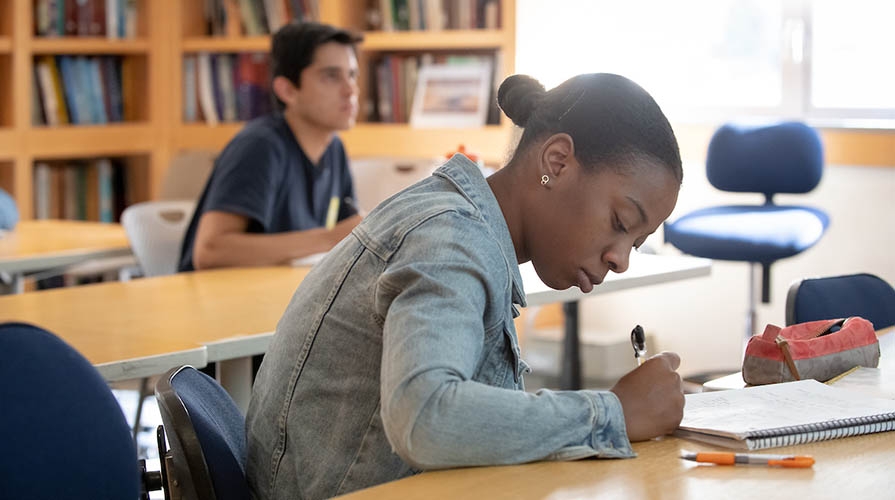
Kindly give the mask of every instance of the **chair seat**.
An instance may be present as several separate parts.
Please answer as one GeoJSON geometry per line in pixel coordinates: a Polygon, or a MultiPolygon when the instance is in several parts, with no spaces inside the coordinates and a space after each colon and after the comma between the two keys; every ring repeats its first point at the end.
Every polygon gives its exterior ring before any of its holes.
{"type": "Polygon", "coordinates": [[[691,255],[719,260],[742,261],[770,264],[777,260],[795,255],[813,246],[821,238],[829,224],[829,218],[826,213],[813,207],[768,205],[754,206],[732,206],[706,208],[692,212],[671,223],[665,223],[665,239],[683,252],[691,255]]]}

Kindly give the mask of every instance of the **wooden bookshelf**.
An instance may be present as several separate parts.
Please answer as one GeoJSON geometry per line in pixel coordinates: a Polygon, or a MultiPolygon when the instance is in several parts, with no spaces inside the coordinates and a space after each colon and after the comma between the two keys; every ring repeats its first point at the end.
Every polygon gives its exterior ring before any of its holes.
{"type": "Polygon", "coordinates": [[[106,125],[87,125],[35,128],[28,135],[27,149],[34,156],[45,158],[68,158],[102,156],[115,156],[139,153],[148,155],[157,144],[156,131],[152,126],[145,124],[135,124],[119,123],[106,125]]]}
{"type": "Polygon", "coordinates": [[[506,44],[506,36],[504,30],[490,30],[476,29],[472,30],[411,31],[366,32],[364,41],[361,46],[364,52],[377,51],[375,52],[392,51],[405,52],[409,50],[416,51],[464,51],[480,49],[503,49],[506,44]]]}
{"type": "Polygon", "coordinates": [[[59,54],[74,55],[102,55],[133,54],[146,54],[149,50],[150,46],[148,41],[139,39],[129,40],[124,39],[120,40],[97,37],[64,37],[60,38],[34,38],[31,43],[33,55],[55,55],[59,54]]]}
{"type": "MultiPolygon", "coordinates": [[[[326,0],[320,2],[320,21],[362,32],[365,37],[359,52],[361,104],[369,99],[371,61],[385,54],[421,54],[426,53],[459,54],[499,54],[497,72],[502,77],[512,73],[515,56],[515,0],[501,0],[501,29],[449,29],[433,31],[410,30],[406,31],[367,31],[365,21],[366,0],[326,0]]],[[[507,119],[500,124],[468,129],[415,129],[404,123],[386,123],[364,122],[363,109],[359,114],[357,126],[340,134],[350,155],[354,157],[377,156],[395,156],[421,158],[439,157],[463,144],[489,162],[498,163],[505,159],[511,136],[511,126],[507,119]]],[[[204,36],[204,16],[199,5],[185,2],[173,14],[169,22],[178,27],[182,35],[174,40],[175,59],[197,52],[221,53],[268,52],[270,47],[270,36],[204,36]]],[[[214,126],[182,122],[183,96],[182,86],[171,90],[174,97],[169,113],[180,121],[172,136],[172,149],[220,149],[238,132],[242,124],[227,123],[214,126]]],[[[174,82],[183,82],[182,65],[172,67],[174,82]]]]}
{"type": "Polygon", "coordinates": [[[251,37],[199,37],[185,38],[181,44],[181,50],[185,52],[270,52],[271,40],[269,36],[255,36],[251,37]]]}
{"type": "Polygon", "coordinates": [[[0,186],[14,195],[22,219],[31,219],[34,214],[34,165],[39,162],[86,161],[107,157],[120,162],[128,174],[127,199],[132,202],[153,198],[159,178],[158,172],[168,160],[165,127],[168,120],[157,104],[166,98],[169,74],[166,69],[171,60],[170,50],[171,29],[165,24],[166,10],[175,6],[177,0],[137,0],[136,37],[127,39],[64,36],[44,37],[35,35],[34,12],[35,0],[0,0],[0,75],[11,77],[0,79],[0,186]],[[47,56],[121,56],[122,98],[125,103],[123,122],[100,125],[41,125],[32,123],[32,104],[36,63],[47,56]]]}

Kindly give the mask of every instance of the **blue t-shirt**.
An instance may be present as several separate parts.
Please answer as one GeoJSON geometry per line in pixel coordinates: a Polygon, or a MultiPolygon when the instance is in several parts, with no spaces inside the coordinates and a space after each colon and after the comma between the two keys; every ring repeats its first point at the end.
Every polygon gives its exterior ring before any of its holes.
{"type": "Polygon", "coordinates": [[[218,159],[201,196],[182,245],[179,271],[193,271],[193,249],[199,219],[206,211],[220,211],[244,216],[249,219],[247,233],[276,233],[316,228],[325,226],[330,199],[335,196],[341,201],[338,221],[356,214],[352,180],[345,151],[338,137],[333,138],[316,166],[310,161],[296,140],[282,113],[273,113],[249,122],[224,149],[218,159]]]}

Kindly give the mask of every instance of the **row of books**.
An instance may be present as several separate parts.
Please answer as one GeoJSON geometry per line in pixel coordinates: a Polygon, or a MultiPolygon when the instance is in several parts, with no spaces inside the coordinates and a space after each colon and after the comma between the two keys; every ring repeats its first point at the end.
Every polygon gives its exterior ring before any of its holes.
{"type": "Polygon", "coordinates": [[[122,162],[108,158],[100,158],[91,160],[63,161],[43,161],[35,163],[33,170],[34,196],[34,213],[36,219],[63,219],[108,222],[118,221],[121,213],[130,202],[126,186],[126,169],[122,162]]]}
{"type": "Polygon", "coordinates": [[[34,28],[36,36],[49,37],[67,36],[92,37],[103,36],[115,39],[134,38],[137,34],[137,0],[34,0],[34,28]]]}
{"type": "Polygon", "coordinates": [[[273,104],[269,88],[269,56],[264,53],[217,54],[199,53],[185,56],[183,60],[183,122],[203,122],[212,125],[222,122],[246,121],[272,111],[273,104]]]}
{"type": "Polygon", "coordinates": [[[116,56],[42,56],[35,59],[32,91],[35,98],[32,105],[38,108],[32,110],[32,119],[36,125],[45,124],[55,126],[69,124],[101,124],[124,121],[131,114],[128,102],[123,98],[124,92],[123,86],[128,83],[122,80],[123,65],[128,64],[129,59],[116,56]]]}
{"type": "MultiPolygon", "coordinates": [[[[370,79],[372,83],[366,106],[368,121],[387,123],[409,123],[417,85],[419,69],[424,65],[435,64],[488,64],[493,69],[498,67],[495,55],[458,55],[425,53],[420,55],[386,55],[374,62],[371,75],[376,77],[370,79]]],[[[489,109],[487,124],[497,124],[499,119],[498,113],[492,113],[489,109]]]]}
{"type": "Polygon", "coordinates": [[[374,9],[369,12],[370,28],[387,31],[400,30],[482,29],[500,29],[500,0],[378,0],[378,9],[374,9]]]}
{"type": "Polygon", "coordinates": [[[273,33],[288,22],[319,19],[319,0],[205,0],[206,34],[216,36],[264,35],[273,33]]]}

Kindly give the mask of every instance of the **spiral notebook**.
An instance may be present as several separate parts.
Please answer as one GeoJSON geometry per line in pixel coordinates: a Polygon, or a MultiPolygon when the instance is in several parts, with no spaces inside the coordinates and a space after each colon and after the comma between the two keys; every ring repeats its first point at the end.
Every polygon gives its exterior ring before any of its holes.
{"type": "Polygon", "coordinates": [[[674,435],[682,438],[695,440],[730,448],[752,450],[792,445],[886,431],[895,430],[895,400],[876,398],[857,392],[829,386],[813,379],[732,390],[691,394],[687,394],[683,420],[674,435]]]}

